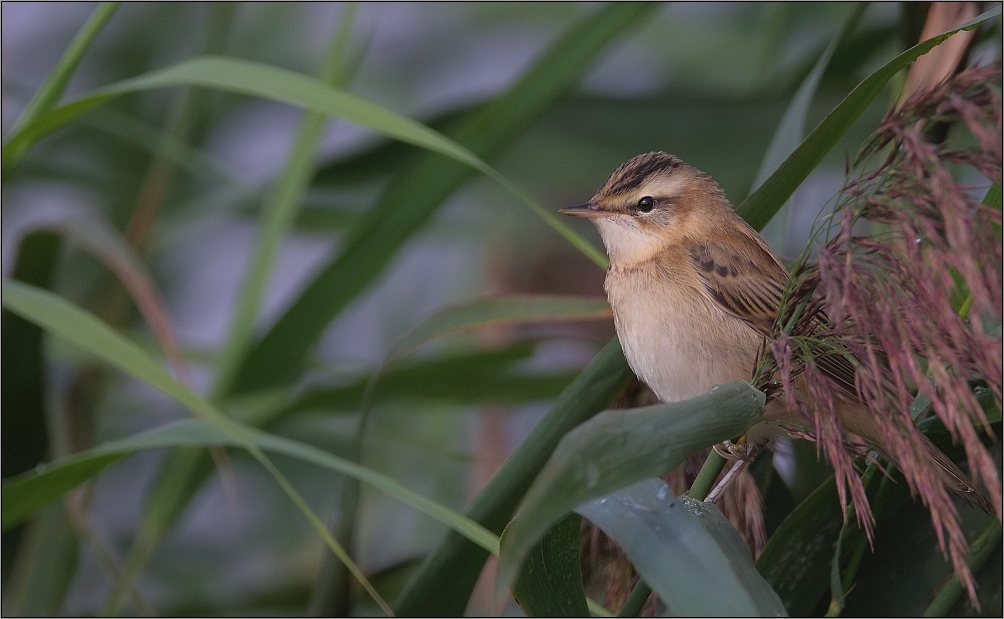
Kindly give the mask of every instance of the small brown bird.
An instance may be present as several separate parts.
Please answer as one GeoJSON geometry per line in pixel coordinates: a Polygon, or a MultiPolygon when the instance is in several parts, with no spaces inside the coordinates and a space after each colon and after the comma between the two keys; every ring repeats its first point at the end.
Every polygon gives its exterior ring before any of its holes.
{"type": "MultiPolygon", "coordinates": [[[[605,285],[618,336],[630,368],[664,402],[687,400],[707,392],[716,384],[751,378],[760,352],[777,316],[789,273],[757,232],[736,214],[720,187],[709,175],[664,152],[642,154],[621,165],[588,203],[560,210],[564,214],[592,219],[599,231],[610,260],[605,285]]],[[[848,396],[835,403],[841,426],[885,453],[879,428],[868,410],[856,399],[853,365],[841,356],[820,358],[819,368],[845,390],[848,396]]],[[[967,500],[988,510],[989,502],[962,472],[929,441],[924,438],[927,455],[939,467],[943,484],[967,500]]],[[[784,409],[782,397],[769,406],[767,416],[795,418],[784,409]]]]}

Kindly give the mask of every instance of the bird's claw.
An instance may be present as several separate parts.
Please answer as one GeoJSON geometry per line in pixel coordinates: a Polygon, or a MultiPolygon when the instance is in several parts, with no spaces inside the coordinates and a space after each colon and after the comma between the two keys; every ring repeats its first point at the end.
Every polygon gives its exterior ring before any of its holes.
{"type": "Polygon", "coordinates": [[[744,434],[734,440],[727,440],[713,446],[714,449],[719,455],[728,460],[737,460],[747,462],[752,461],[760,451],[759,447],[747,440],[747,435],[744,434]]]}

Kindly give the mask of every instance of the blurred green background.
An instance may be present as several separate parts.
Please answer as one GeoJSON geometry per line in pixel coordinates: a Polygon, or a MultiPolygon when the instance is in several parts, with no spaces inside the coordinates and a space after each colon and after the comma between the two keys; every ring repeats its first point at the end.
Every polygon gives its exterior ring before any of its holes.
{"type": "MultiPolygon", "coordinates": [[[[5,278],[28,261],[25,236],[54,221],[103,220],[122,235],[146,264],[159,291],[198,392],[211,393],[264,212],[292,154],[304,114],[292,105],[214,90],[171,88],[128,94],[92,110],[33,146],[15,171],[3,174],[2,255],[5,278]]],[[[735,205],[749,194],[789,101],[851,10],[845,3],[673,3],[659,6],[605,44],[567,89],[479,154],[549,211],[587,200],[618,164],[643,151],[666,150],[714,176],[735,205]]],[[[140,3],[122,5],[94,41],[69,84],[64,98],[206,53],[251,60],[310,75],[320,75],[333,38],[344,44],[338,78],[350,91],[448,134],[516,83],[557,38],[604,7],[593,3],[431,3],[297,4],[140,3]]],[[[68,517],[57,505],[30,526],[4,533],[4,613],[301,614],[306,611],[324,548],[317,534],[264,471],[241,451],[231,451],[196,478],[131,585],[112,595],[132,554],[144,508],[170,455],[159,451],[133,455],[94,479],[68,517]]],[[[307,363],[284,382],[301,394],[322,387],[344,395],[272,419],[269,431],[351,456],[362,382],[388,357],[395,342],[443,307],[491,294],[554,293],[602,297],[602,272],[514,196],[484,176],[463,177],[376,258],[345,267],[369,273],[339,299],[339,310],[309,342],[307,363]]],[[[425,347],[378,387],[363,449],[363,462],[440,503],[461,510],[562,389],[614,333],[609,320],[486,329],[447,337],[425,347]]],[[[425,152],[337,119],[323,122],[304,195],[297,197],[288,237],[281,237],[251,339],[263,336],[329,263],[363,233],[361,222],[405,173],[420,170],[425,152]]],[[[3,412],[4,478],[47,461],[189,415],[176,402],[54,340],[45,340],[44,401],[34,417],[17,419],[6,403],[3,412]]],[[[88,3],[3,3],[3,132],[5,136],[95,6],[88,3]]],[[[874,3],[835,52],[808,110],[806,129],[811,128],[863,78],[917,40],[927,7],[922,3],[874,3]]],[[[379,493],[364,489],[353,554],[360,566],[389,589],[442,537],[445,526],[379,493]]],[[[156,353],[156,338],[107,268],[82,242],[65,237],[56,249],[43,247],[39,283],[94,313],[156,353]]],[[[780,256],[793,259],[804,249],[815,218],[833,203],[848,163],[893,100],[901,79],[871,105],[763,232],[780,256]]],[[[335,512],[342,481],[329,472],[278,455],[274,460],[322,518],[335,512]]],[[[815,481],[795,478],[789,449],[773,461],[795,496],[802,498],[815,481]]],[[[467,607],[474,614],[515,611],[485,593],[467,607]]],[[[998,30],[972,53],[1000,56],[998,30]]],[[[599,238],[587,222],[570,223],[596,246],[599,238]]],[[[4,390],[16,379],[4,356],[4,390]]]]}

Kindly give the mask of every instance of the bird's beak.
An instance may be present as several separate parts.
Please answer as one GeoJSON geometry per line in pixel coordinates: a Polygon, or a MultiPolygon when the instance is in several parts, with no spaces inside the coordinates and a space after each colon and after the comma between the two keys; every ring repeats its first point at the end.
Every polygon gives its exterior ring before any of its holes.
{"type": "Polygon", "coordinates": [[[560,209],[559,213],[566,215],[587,218],[598,218],[609,217],[611,213],[598,207],[592,202],[581,204],[560,209]]]}

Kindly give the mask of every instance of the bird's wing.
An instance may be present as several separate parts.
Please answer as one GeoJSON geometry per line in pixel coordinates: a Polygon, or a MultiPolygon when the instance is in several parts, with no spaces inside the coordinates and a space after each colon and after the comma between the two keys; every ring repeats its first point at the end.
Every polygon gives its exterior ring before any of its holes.
{"type": "Polygon", "coordinates": [[[755,259],[747,254],[755,246],[746,246],[746,253],[730,243],[706,242],[695,245],[690,251],[691,257],[710,297],[726,312],[746,322],[758,333],[765,336],[770,336],[777,316],[788,273],[765,249],[755,247],[765,255],[757,255],[755,259]]]}
{"type": "MultiPolygon", "coordinates": [[[[694,245],[690,254],[710,298],[725,312],[742,320],[763,337],[771,337],[788,276],[787,270],[760,241],[743,244],[743,249],[731,243],[711,241],[694,245]]],[[[855,379],[855,365],[844,350],[819,350],[814,360],[818,368],[849,394],[856,396],[855,379]]],[[[825,316],[820,315],[817,320],[825,320],[825,316]]]]}

